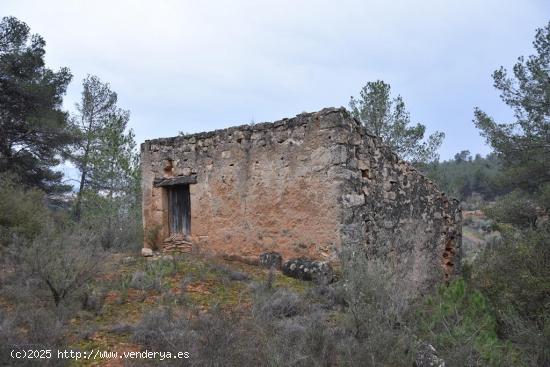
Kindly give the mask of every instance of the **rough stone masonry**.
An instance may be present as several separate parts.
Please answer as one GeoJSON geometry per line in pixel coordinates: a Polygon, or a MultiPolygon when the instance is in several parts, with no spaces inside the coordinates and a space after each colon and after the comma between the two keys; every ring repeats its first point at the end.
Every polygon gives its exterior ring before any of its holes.
{"type": "Polygon", "coordinates": [[[270,123],[246,125],[203,133],[144,141],[141,148],[145,248],[160,249],[172,240],[183,239],[204,251],[231,257],[256,257],[265,252],[279,252],[285,260],[299,257],[337,262],[339,250],[348,245],[365,246],[368,256],[396,262],[404,266],[421,288],[450,277],[459,270],[461,247],[461,214],[458,201],[449,198],[411,165],[401,160],[376,137],[368,134],[363,126],[344,109],[327,108],[315,113],[304,113],[292,118],[270,123]]]}

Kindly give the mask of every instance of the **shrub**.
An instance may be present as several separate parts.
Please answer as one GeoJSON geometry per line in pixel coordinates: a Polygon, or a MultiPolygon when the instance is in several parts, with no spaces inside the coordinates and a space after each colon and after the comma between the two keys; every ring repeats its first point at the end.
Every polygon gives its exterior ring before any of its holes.
{"type": "Polygon", "coordinates": [[[11,350],[16,349],[52,349],[52,358],[40,360],[40,365],[51,366],[60,366],[67,365],[69,361],[58,360],[56,350],[66,346],[64,336],[66,323],[58,317],[56,313],[45,309],[35,309],[31,312],[16,312],[13,316],[7,317],[4,315],[0,314],[0,363],[7,365],[12,365],[23,366],[34,366],[38,365],[36,360],[30,359],[22,359],[14,360],[10,354],[11,350]]]}
{"type": "Polygon", "coordinates": [[[94,235],[90,232],[78,227],[74,227],[60,232],[51,229],[32,241],[29,245],[18,249],[14,249],[16,262],[21,265],[19,271],[23,273],[23,277],[33,278],[38,280],[41,286],[49,290],[51,298],[56,306],[75,295],[99,272],[104,254],[98,247],[94,235]]]}
{"type": "Polygon", "coordinates": [[[85,192],[84,199],[82,222],[84,226],[95,229],[99,243],[104,249],[127,250],[127,249],[134,250],[141,248],[143,241],[143,234],[141,216],[141,209],[140,205],[136,204],[129,195],[109,198],[92,192],[85,192]]]}
{"type": "Polygon", "coordinates": [[[23,189],[17,186],[9,177],[2,175],[0,178],[0,245],[4,246],[25,240],[31,240],[37,237],[44,227],[52,224],[49,212],[44,203],[44,193],[36,189],[23,189]]]}
{"type": "Polygon", "coordinates": [[[550,365],[550,249],[548,245],[550,238],[550,228],[544,228],[522,230],[508,229],[502,231],[502,241],[492,246],[488,246],[476,264],[477,268],[473,275],[473,280],[476,285],[487,298],[495,310],[499,335],[509,340],[522,351],[527,364],[532,365],[550,365]]]}
{"type": "Polygon", "coordinates": [[[338,354],[343,336],[341,329],[332,324],[327,314],[317,311],[313,312],[295,317],[274,320],[270,323],[265,324],[255,321],[255,325],[262,327],[257,338],[263,347],[260,351],[262,364],[268,366],[326,366],[343,365],[347,363],[338,363],[340,355],[338,354]]]}
{"type": "Polygon", "coordinates": [[[462,209],[465,210],[476,210],[481,209],[484,205],[484,200],[482,196],[478,193],[474,192],[464,200],[461,204],[462,209]]]}
{"type": "MultiPolygon", "coordinates": [[[[349,334],[348,340],[342,347],[349,364],[364,363],[368,365],[412,365],[416,346],[413,325],[414,321],[407,318],[416,299],[421,293],[430,291],[427,279],[418,277],[417,269],[427,266],[426,260],[415,253],[416,249],[424,247],[427,239],[421,222],[413,222],[394,230],[380,231],[377,236],[372,238],[368,248],[358,245],[344,245],[340,254],[341,266],[341,285],[333,289],[339,290],[338,303],[344,307],[344,313],[340,323],[349,334]],[[385,352],[390,344],[393,353],[385,352]],[[406,260],[411,257],[415,258],[414,263],[406,260]],[[372,251],[377,251],[373,257],[372,251]]],[[[424,268],[421,273],[426,273],[424,268]]]]}
{"type": "Polygon", "coordinates": [[[435,295],[430,297],[423,303],[416,315],[418,322],[419,335],[433,345],[446,362],[453,366],[521,366],[518,353],[510,344],[499,339],[497,335],[497,321],[485,297],[478,291],[471,289],[463,279],[457,279],[447,287],[442,287],[435,295]]]}
{"type": "Polygon", "coordinates": [[[514,191],[501,197],[491,206],[484,209],[488,217],[498,222],[510,224],[522,228],[535,228],[539,212],[537,208],[537,203],[531,196],[519,190],[514,191]]]}
{"type": "Polygon", "coordinates": [[[339,357],[338,351],[343,333],[341,328],[330,320],[330,315],[324,312],[321,306],[307,294],[296,293],[283,288],[274,288],[268,276],[267,284],[253,284],[253,295],[252,318],[244,325],[249,328],[246,333],[251,339],[250,344],[257,340],[262,347],[257,350],[262,365],[271,366],[291,365],[302,366],[326,366],[335,365],[339,357]]]}
{"type": "Polygon", "coordinates": [[[159,238],[162,228],[162,226],[157,224],[145,229],[144,234],[144,239],[147,244],[153,249],[157,249],[157,242],[159,238]]]}
{"type": "Polygon", "coordinates": [[[166,350],[167,347],[173,347],[177,345],[184,346],[188,346],[194,336],[190,329],[189,320],[184,317],[175,317],[171,308],[162,308],[153,311],[145,315],[140,323],[135,327],[132,339],[134,342],[138,343],[148,350],[166,350]]]}
{"type": "MultiPolygon", "coordinates": [[[[255,339],[247,337],[238,321],[222,313],[215,309],[205,314],[197,314],[193,316],[176,315],[172,308],[162,308],[153,311],[144,317],[142,321],[134,328],[132,340],[150,351],[183,351],[190,352],[190,359],[185,361],[185,365],[196,366],[235,366],[258,365],[257,352],[258,346],[255,339]]],[[[167,365],[182,365],[182,360],[164,361],[167,365]]],[[[156,365],[158,361],[150,363],[156,365]]]]}
{"type": "Polygon", "coordinates": [[[279,289],[273,292],[259,290],[255,292],[254,312],[256,317],[263,320],[277,318],[286,318],[296,316],[304,313],[307,307],[303,299],[295,293],[285,289],[279,289]]]}
{"type": "Polygon", "coordinates": [[[88,289],[83,292],[82,299],[82,309],[88,311],[92,312],[98,315],[102,312],[104,304],[105,304],[106,292],[102,290],[96,290],[88,289]]]}

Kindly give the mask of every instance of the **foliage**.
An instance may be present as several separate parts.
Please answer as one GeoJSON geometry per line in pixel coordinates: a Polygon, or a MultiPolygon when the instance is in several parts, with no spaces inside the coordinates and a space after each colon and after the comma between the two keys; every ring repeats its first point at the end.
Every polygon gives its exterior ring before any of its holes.
{"type": "Polygon", "coordinates": [[[520,366],[518,354],[510,344],[500,340],[497,335],[497,322],[485,297],[479,292],[474,290],[462,279],[457,279],[447,287],[442,287],[437,294],[428,298],[418,312],[416,317],[418,321],[419,335],[432,343],[443,358],[452,366],[496,366],[511,365],[520,366]]]}
{"type": "Polygon", "coordinates": [[[90,190],[85,192],[82,196],[82,206],[84,210],[81,220],[82,225],[91,228],[97,228],[96,236],[101,246],[105,249],[123,250],[128,249],[137,249],[141,247],[143,236],[142,231],[141,208],[137,192],[126,195],[110,197],[96,193],[90,190]]]}
{"type": "Polygon", "coordinates": [[[250,337],[243,333],[242,328],[238,326],[239,321],[217,310],[213,310],[208,313],[198,314],[193,318],[183,315],[177,315],[171,308],[161,308],[146,315],[141,323],[135,328],[132,340],[142,345],[149,350],[156,351],[164,351],[168,350],[179,352],[184,345],[191,358],[184,360],[164,360],[165,364],[172,365],[181,365],[182,361],[191,366],[216,366],[220,365],[229,366],[258,365],[258,359],[257,350],[262,347],[250,337]]]}
{"type": "Polygon", "coordinates": [[[62,173],[51,169],[60,163],[61,157],[65,155],[67,146],[75,140],[67,126],[67,114],[61,110],[62,98],[72,77],[67,67],[55,72],[47,68],[44,61],[45,49],[45,42],[41,36],[35,34],[31,36],[29,26],[13,17],[4,17],[0,23],[0,172],[14,172],[22,184],[32,187],[37,187],[48,192],[66,191],[71,187],[61,184],[62,173]]]}
{"type": "Polygon", "coordinates": [[[130,130],[126,132],[127,124],[129,120],[129,112],[117,107],[117,94],[111,90],[110,85],[102,82],[98,77],[89,75],[83,81],[83,89],[81,101],[77,107],[79,114],[72,118],[73,129],[80,138],[72,154],[72,159],[81,173],[78,194],[75,206],[75,216],[79,221],[81,217],[83,197],[87,191],[112,197],[129,194],[136,191],[136,182],[139,178],[138,171],[138,161],[133,132],[130,130]]]}
{"type": "MultiPolygon", "coordinates": [[[[252,329],[256,325],[260,327],[256,337],[264,347],[259,350],[258,356],[261,365],[270,366],[323,366],[346,365],[356,365],[353,360],[354,356],[349,356],[347,348],[357,346],[343,330],[336,325],[333,325],[327,314],[319,310],[314,309],[309,313],[301,316],[279,319],[274,319],[267,321],[253,320],[252,329]]],[[[369,362],[362,364],[368,366],[369,362]]]]}
{"type": "MultiPolygon", "coordinates": [[[[387,339],[382,337],[388,333],[398,337],[402,330],[386,329],[386,324],[377,326],[376,331],[384,330],[379,339],[373,337],[368,339],[355,337],[340,314],[334,314],[331,307],[326,306],[332,302],[325,302],[321,299],[330,292],[315,291],[315,296],[307,292],[303,294],[276,287],[268,281],[267,285],[252,285],[252,306],[250,314],[239,316],[238,312],[230,314],[214,307],[205,312],[188,312],[189,308],[170,307],[160,308],[145,316],[141,322],[134,328],[132,340],[148,350],[177,350],[177,346],[185,345],[192,357],[185,362],[191,365],[211,365],[310,366],[357,365],[373,366],[384,365],[406,366],[411,364],[410,353],[400,347],[390,354],[386,353],[387,339]]],[[[372,321],[369,326],[374,326],[376,321],[372,321]]],[[[323,284],[323,288],[332,287],[323,284]]]]}
{"type": "MultiPolygon", "coordinates": [[[[134,192],[136,182],[139,182],[139,173],[138,156],[136,152],[136,144],[134,138],[134,134],[132,130],[126,132],[129,116],[127,112],[120,115],[112,116],[98,132],[98,138],[103,143],[96,148],[98,149],[90,153],[90,161],[93,168],[90,172],[90,188],[96,192],[103,192],[108,197],[118,196],[134,192]]],[[[135,198],[127,198],[131,200],[135,198]]]]}
{"type": "Polygon", "coordinates": [[[23,189],[8,176],[0,175],[0,245],[7,245],[25,240],[30,240],[38,236],[44,227],[51,224],[50,213],[44,204],[45,198],[44,192],[37,189],[23,189]]]}
{"type": "Polygon", "coordinates": [[[520,56],[513,69],[513,77],[509,76],[507,71],[502,67],[493,73],[494,85],[501,93],[501,99],[514,111],[515,121],[508,123],[497,123],[488,115],[480,109],[476,107],[474,122],[488,142],[505,164],[509,176],[515,185],[530,192],[537,189],[544,183],[550,181],[550,115],[550,21],[545,27],[538,29],[533,44],[536,54],[526,58],[520,56]]]}
{"type": "Polygon", "coordinates": [[[497,221],[496,225],[502,235],[502,240],[487,247],[474,270],[474,281],[496,310],[499,334],[521,349],[524,362],[529,365],[550,365],[550,271],[550,230],[547,219],[550,201],[550,96],[550,21],[546,27],[537,30],[534,43],[536,54],[526,58],[520,57],[514,66],[512,78],[503,67],[493,73],[494,85],[501,93],[501,99],[514,110],[515,122],[498,124],[484,112],[476,108],[474,122],[504,164],[504,173],[509,179],[509,187],[515,190],[499,199],[493,206],[487,209],[487,214],[497,221]]]}
{"type": "Polygon", "coordinates": [[[267,286],[264,285],[259,287],[257,286],[254,293],[254,304],[253,313],[256,318],[265,322],[269,320],[286,318],[304,314],[307,310],[307,305],[302,297],[295,292],[284,289],[273,289],[269,284],[269,276],[267,286]]]}
{"type": "Polygon", "coordinates": [[[537,203],[542,211],[546,214],[550,213],[550,182],[546,183],[540,187],[538,191],[535,195],[537,199],[537,203]]]}
{"type": "MultiPolygon", "coordinates": [[[[357,343],[361,344],[362,352],[362,358],[372,361],[372,365],[412,365],[412,354],[406,352],[413,347],[412,336],[406,322],[405,317],[413,297],[412,293],[415,289],[397,269],[392,269],[390,264],[368,258],[363,247],[348,245],[342,251],[340,258],[342,262],[342,286],[344,290],[344,300],[346,307],[342,324],[346,330],[350,331],[357,343]],[[384,351],[386,345],[392,345],[393,353],[389,354],[384,351]]],[[[389,239],[382,236],[377,239],[382,244],[389,239]]]]}
{"type": "Polygon", "coordinates": [[[501,174],[501,162],[495,154],[490,154],[484,158],[479,155],[472,158],[469,151],[463,151],[456,154],[454,159],[441,162],[433,162],[424,166],[423,169],[429,178],[435,181],[442,190],[448,194],[463,200],[468,198],[475,194],[479,194],[483,200],[492,200],[498,195],[506,193],[507,187],[506,177],[501,174]]]}
{"type": "Polygon", "coordinates": [[[131,287],[143,290],[154,289],[160,292],[167,286],[166,282],[164,278],[168,275],[174,275],[177,271],[177,263],[163,260],[157,260],[159,261],[149,262],[146,264],[145,271],[138,271],[133,274],[130,284],[131,287]]]}
{"type": "Polygon", "coordinates": [[[79,115],[73,117],[73,129],[80,138],[71,157],[81,172],[78,194],[75,205],[75,217],[90,227],[101,228],[100,242],[103,248],[136,248],[142,243],[139,163],[133,131],[127,129],[130,113],[117,107],[117,94],[111,90],[109,84],[101,82],[98,77],[88,75],[83,82],[82,102],[77,106],[79,115]]]}
{"type": "Polygon", "coordinates": [[[427,141],[423,142],[426,127],[418,122],[415,126],[410,126],[410,115],[401,96],[391,99],[390,92],[391,88],[389,84],[379,80],[374,82],[369,82],[362,88],[359,99],[351,97],[349,104],[352,115],[360,120],[371,134],[381,137],[384,143],[388,144],[401,158],[418,163],[424,163],[437,160],[438,156],[437,151],[441,145],[444,138],[444,133],[436,132],[428,137],[427,141]]]}
{"type": "Polygon", "coordinates": [[[514,191],[501,197],[491,206],[484,208],[484,211],[488,217],[498,222],[510,224],[522,228],[535,228],[537,224],[537,220],[540,213],[535,199],[530,195],[520,190],[514,190],[514,191]]]}
{"type": "MultiPolygon", "coordinates": [[[[52,350],[52,358],[48,358],[40,359],[40,365],[49,366],[64,366],[69,364],[68,362],[57,358],[57,350],[67,347],[64,335],[66,325],[58,318],[56,314],[48,310],[40,309],[35,309],[31,312],[21,312],[15,315],[8,316],[4,314],[0,314],[0,360],[6,365],[13,365],[7,361],[14,362],[10,352],[13,350],[52,350]]],[[[20,358],[17,362],[17,366],[38,366],[36,359],[20,358]]]]}
{"type": "Polygon", "coordinates": [[[519,231],[513,228],[499,227],[504,237],[501,242],[487,248],[485,252],[477,263],[477,269],[474,273],[475,282],[482,292],[487,296],[497,313],[499,324],[499,333],[520,347],[531,360],[530,365],[548,365],[550,360],[550,249],[548,242],[550,235],[550,229],[547,225],[536,229],[527,229],[519,231]]]}
{"type": "Polygon", "coordinates": [[[50,229],[43,232],[40,237],[36,238],[27,246],[15,249],[15,258],[20,267],[19,271],[23,272],[29,279],[36,279],[50,292],[52,301],[57,306],[74,296],[92,279],[98,274],[103,254],[98,248],[95,237],[91,231],[76,227],[70,227],[61,232],[50,229]]]}
{"type": "Polygon", "coordinates": [[[144,229],[144,240],[150,247],[151,248],[156,250],[156,244],[162,229],[162,225],[158,224],[154,224],[156,225],[153,225],[148,228],[144,229]]]}
{"type": "MultiPolygon", "coordinates": [[[[42,346],[47,349],[63,345],[68,316],[72,317],[83,296],[82,308],[100,313],[105,295],[90,288],[90,282],[97,275],[104,256],[100,246],[107,247],[127,248],[141,243],[141,216],[137,153],[133,132],[126,131],[130,113],[116,108],[116,94],[110,91],[109,86],[92,77],[87,77],[82,103],[79,107],[80,119],[69,121],[67,113],[61,109],[63,95],[72,76],[67,68],[54,72],[44,65],[45,42],[39,35],[31,35],[27,25],[10,16],[0,21],[0,242],[4,247],[2,260],[5,271],[1,276],[2,312],[7,301],[9,316],[1,320],[0,337],[4,346],[24,345],[42,346]],[[55,194],[71,188],[61,184],[62,174],[53,170],[69,154],[83,174],[82,181],[85,185],[78,198],[78,208],[83,203],[85,215],[80,226],[76,226],[67,217],[63,218],[63,207],[58,213],[48,210],[47,201],[55,194]]],[[[0,348],[2,362],[7,361],[6,348],[0,348]]]]}

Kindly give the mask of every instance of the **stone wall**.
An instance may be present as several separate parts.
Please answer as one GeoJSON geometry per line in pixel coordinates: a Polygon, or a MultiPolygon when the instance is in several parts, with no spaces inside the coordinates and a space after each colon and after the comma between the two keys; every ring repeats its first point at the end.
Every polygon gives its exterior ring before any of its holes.
{"type": "Polygon", "coordinates": [[[143,215],[146,232],[158,227],[159,232],[156,240],[145,245],[152,248],[168,235],[167,218],[167,199],[163,188],[153,186],[154,179],[178,176],[196,176],[196,184],[191,184],[191,239],[204,251],[231,255],[256,256],[265,251],[278,251],[286,258],[300,257],[335,261],[341,244],[365,245],[369,256],[402,265],[410,272],[410,277],[423,286],[436,279],[448,278],[459,269],[461,237],[460,228],[461,217],[457,202],[448,198],[409,164],[402,161],[375,137],[368,135],[362,126],[343,109],[332,108],[271,123],[242,126],[200,134],[147,141],[142,146],[143,198],[143,215]]]}
{"type": "Polygon", "coordinates": [[[221,254],[256,255],[265,251],[278,251],[286,258],[301,256],[327,258],[335,254],[335,250],[340,244],[339,221],[342,214],[339,202],[342,178],[334,174],[333,167],[343,164],[347,158],[345,148],[333,144],[331,128],[324,128],[324,112],[316,114],[305,114],[273,123],[240,126],[212,132],[148,141],[142,145],[143,194],[144,198],[143,215],[146,231],[157,226],[162,227],[157,242],[168,235],[166,198],[162,188],[152,187],[153,179],[163,177],[196,175],[198,183],[190,185],[191,199],[191,229],[193,242],[202,250],[221,254]]]}
{"type": "Polygon", "coordinates": [[[344,168],[346,178],[342,193],[343,214],[341,229],[342,243],[361,246],[366,246],[368,256],[385,262],[401,272],[405,278],[412,282],[412,286],[421,291],[432,286],[435,281],[446,280],[460,272],[461,247],[462,241],[461,226],[462,218],[458,200],[446,197],[436,185],[420,173],[410,164],[403,161],[376,137],[368,134],[363,126],[345,111],[341,109],[339,118],[350,123],[344,124],[349,127],[348,140],[342,142],[348,149],[348,162],[344,168]]]}

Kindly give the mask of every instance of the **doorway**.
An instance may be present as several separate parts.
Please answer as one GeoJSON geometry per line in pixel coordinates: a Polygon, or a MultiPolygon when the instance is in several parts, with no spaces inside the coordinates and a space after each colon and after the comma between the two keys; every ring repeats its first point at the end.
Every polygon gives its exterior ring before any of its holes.
{"type": "Polygon", "coordinates": [[[190,235],[191,222],[190,193],[188,184],[184,184],[166,188],[168,192],[169,223],[170,235],[171,236],[180,234],[186,236],[190,235]]]}

